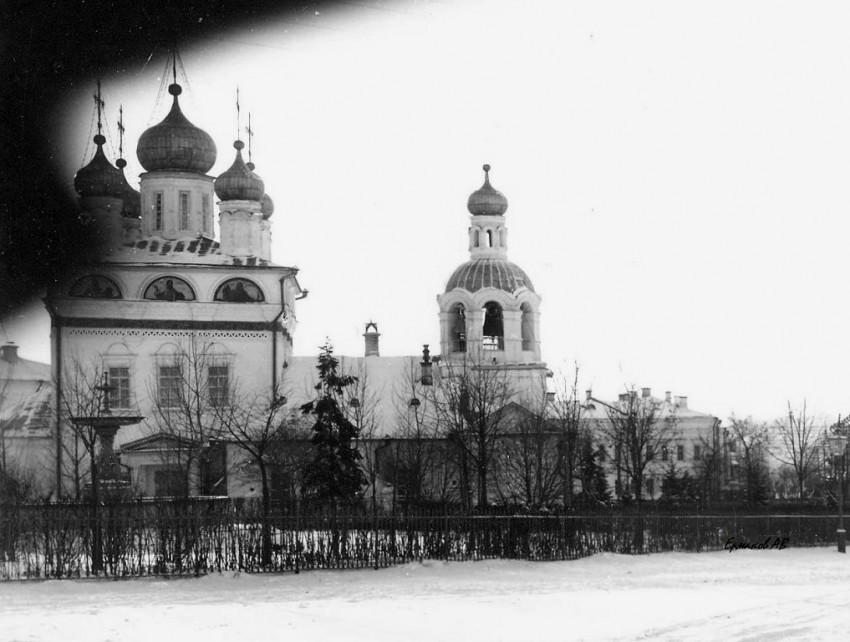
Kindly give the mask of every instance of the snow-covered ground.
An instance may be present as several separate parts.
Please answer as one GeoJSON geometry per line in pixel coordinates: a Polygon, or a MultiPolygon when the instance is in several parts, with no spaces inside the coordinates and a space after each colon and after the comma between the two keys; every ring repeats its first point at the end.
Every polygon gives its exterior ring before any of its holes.
{"type": "Polygon", "coordinates": [[[334,642],[340,640],[392,641],[415,640],[468,642],[627,639],[694,640],[850,640],[850,556],[838,554],[833,548],[790,549],[785,550],[655,554],[646,556],[600,555],[577,561],[540,563],[508,561],[454,563],[428,562],[378,571],[318,571],[295,575],[213,575],[197,579],[74,580],[0,583],[0,640],[127,641],[162,642],[170,641],[279,640],[334,642]]]}

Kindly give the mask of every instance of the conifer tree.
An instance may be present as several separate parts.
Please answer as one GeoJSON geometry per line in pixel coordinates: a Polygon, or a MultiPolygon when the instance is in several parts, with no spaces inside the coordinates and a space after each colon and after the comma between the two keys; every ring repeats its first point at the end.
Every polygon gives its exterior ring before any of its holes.
{"type": "Polygon", "coordinates": [[[346,389],[356,383],[357,377],[339,374],[339,362],[333,355],[333,347],[327,342],[320,349],[318,360],[319,381],[316,385],[317,397],[301,407],[303,413],[314,417],[311,441],[314,453],[305,473],[305,491],[316,500],[334,505],[353,504],[366,480],[358,464],[361,457],[356,447],[356,441],[359,436],[357,428],[347,417],[341,406],[344,401],[346,389]]]}

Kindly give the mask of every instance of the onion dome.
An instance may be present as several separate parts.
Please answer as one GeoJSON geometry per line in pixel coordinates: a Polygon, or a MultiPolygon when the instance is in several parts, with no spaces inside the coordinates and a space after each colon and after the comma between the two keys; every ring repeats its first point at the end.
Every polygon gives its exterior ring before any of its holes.
{"type": "Polygon", "coordinates": [[[512,262],[502,259],[483,258],[470,260],[457,268],[449,279],[446,288],[446,292],[459,288],[472,292],[487,288],[493,288],[510,293],[518,292],[522,287],[534,292],[533,284],[524,271],[512,262]]]}
{"type": "Polygon", "coordinates": [[[142,133],[137,146],[137,156],[144,169],[150,172],[157,171],[181,171],[207,173],[216,162],[216,147],[213,140],[206,132],[192,124],[183,114],[179,106],[178,97],[183,89],[176,83],[170,85],[168,91],[174,98],[171,110],[164,120],[142,133]]]}
{"type": "Polygon", "coordinates": [[[116,160],[116,165],[121,172],[121,197],[123,200],[122,215],[128,218],[140,218],[141,214],[141,203],[140,192],[132,187],[127,180],[123,171],[127,164],[126,160],[120,158],[116,160]]]}
{"type": "Polygon", "coordinates": [[[263,197],[261,201],[261,212],[263,220],[269,220],[274,212],[274,203],[271,197],[266,193],[263,197]]]}
{"type": "Polygon", "coordinates": [[[499,216],[504,214],[508,206],[507,198],[500,192],[496,190],[490,185],[489,178],[490,165],[486,164],[482,167],[485,173],[485,181],[481,188],[470,195],[467,206],[469,211],[472,215],[484,215],[499,216]]]}
{"type": "Polygon", "coordinates": [[[239,200],[260,201],[264,193],[264,183],[261,178],[252,172],[243,160],[241,151],[244,147],[243,141],[237,140],[233,145],[236,150],[236,157],[230,168],[217,177],[214,184],[215,193],[222,201],[239,200]]]}
{"type": "Polygon", "coordinates": [[[93,138],[97,148],[91,161],[77,172],[74,179],[74,188],[81,197],[104,197],[123,198],[122,189],[123,173],[108,161],[103,151],[105,139],[100,133],[93,138]]]}

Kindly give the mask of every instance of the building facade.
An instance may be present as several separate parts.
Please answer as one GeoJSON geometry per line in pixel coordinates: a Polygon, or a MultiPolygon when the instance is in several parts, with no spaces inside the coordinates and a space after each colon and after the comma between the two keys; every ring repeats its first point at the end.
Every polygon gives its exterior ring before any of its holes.
{"type": "Polygon", "coordinates": [[[135,483],[145,492],[158,493],[154,477],[167,484],[167,471],[177,465],[166,458],[159,461],[131,446],[140,440],[156,449],[158,435],[166,442],[177,437],[175,415],[196,410],[199,420],[181,423],[192,433],[181,437],[201,439],[215,404],[225,404],[235,385],[272,400],[288,360],[292,359],[292,340],[296,325],[296,300],[303,297],[295,268],[273,264],[270,259],[272,202],[262,180],[242,158],[243,143],[236,140],[233,165],[218,177],[208,175],[218,153],[210,136],[187,119],[179,105],[180,84],[171,84],[172,107],[166,118],[141,134],[136,152],[143,169],[139,192],[127,184],[121,158],[114,167],[103,153],[104,136],[98,131],[94,158],[75,175],[75,187],[80,197],[80,220],[99,240],[101,253],[48,293],[45,302],[51,317],[52,366],[57,395],[56,482],[68,494],[73,485],[68,478],[69,416],[87,410],[72,401],[98,381],[105,382],[109,413],[138,416],[142,420],[119,431],[115,445],[127,447],[123,463],[132,469],[135,483]],[[221,237],[215,236],[215,204],[221,237]]]}

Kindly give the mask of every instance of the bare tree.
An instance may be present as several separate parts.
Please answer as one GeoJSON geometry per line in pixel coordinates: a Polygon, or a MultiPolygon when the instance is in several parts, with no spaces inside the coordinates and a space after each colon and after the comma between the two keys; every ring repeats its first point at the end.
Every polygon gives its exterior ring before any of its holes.
{"type": "Polygon", "coordinates": [[[419,506],[429,502],[448,503],[453,497],[453,485],[457,484],[457,472],[447,447],[438,404],[438,386],[422,384],[420,364],[417,359],[410,359],[401,378],[397,381],[393,391],[398,437],[386,446],[392,449],[387,452],[384,474],[402,496],[404,503],[419,506]]]}
{"type": "Polygon", "coordinates": [[[725,444],[724,433],[720,428],[720,420],[715,420],[711,433],[707,435],[699,434],[699,456],[695,458],[694,469],[695,477],[700,486],[700,493],[704,501],[716,501],[720,498],[720,494],[723,481],[723,473],[725,457],[725,444]]]}
{"type": "Polygon", "coordinates": [[[568,455],[557,425],[547,419],[545,401],[532,406],[534,410],[519,411],[516,419],[510,422],[511,428],[503,432],[497,443],[498,451],[496,485],[505,500],[517,502],[534,509],[551,506],[558,499],[562,498],[565,491],[563,480],[565,459],[574,455],[575,443],[571,444],[568,455]]]}
{"type": "Polygon", "coordinates": [[[62,378],[63,383],[59,400],[60,414],[61,444],[64,452],[62,476],[72,482],[74,499],[81,499],[86,487],[97,482],[97,466],[96,457],[97,435],[92,425],[74,421],[73,418],[99,416],[103,405],[103,391],[98,389],[104,383],[103,370],[95,363],[75,357],[66,360],[62,378]]]}
{"type": "Polygon", "coordinates": [[[788,401],[788,417],[774,422],[773,427],[778,439],[771,451],[772,456],[782,463],[791,466],[795,473],[799,498],[803,499],[806,493],[809,479],[816,470],[819,461],[817,445],[823,431],[822,427],[818,425],[814,417],[808,414],[805,399],[801,407],[795,410],[788,401]]]}
{"type": "Polygon", "coordinates": [[[630,480],[630,493],[638,504],[641,504],[646,470],[654,463],[655,455],[662,450],[676,434],[676,419],[674,415],[662,416],[662,404],[651,397],[638,395],[636,389],[629,389],[626,394],[621,394],[618,401],[612,404],[594,400],[606,406],[607,420],[600,423],[600,430],[608,442],[615,448],[615,467],[630,480]]]}
{"type": "Polygon", "coordinates": [[[583,410],[578,391],[578,367],[576,365],[571,383],[566,377],[562,377],[556,385],[554,399],[551,405],[552,422],[557,430],[559,438],[558,447],[560,455],[560,475],[562,483],[562,497],[563,505],[566,509],[571,506],[574,498],[575,480],[583,476],[579,474],[584,454],[581,446],[582,438],[586,436],[582,414],[583,410]]]}
{"type": "Polygon", "coordinates": [[[216,353],[214,344],[193,337],[181,343],[173,353],[160,358],[155,378],[150,382],[148,391],[152,409],[147,425],[149,434],[167,439],[169,447],[161,451],[162,462],[171,470],[178,472],[179,486],[170,490],[188,498],[200,484],[200,469],[210,445],[220,441],[229,434],[222,422],[221,408],[235,407],[230,398],[233,388],[229,367],[216,353]]]}
{"type": "Polygon", "coordinates": [[[757,503],[768,499],[770,482],[766,458],[768,454],[770,445],[770,435],[767,425],[754,422],[751,418],[738,419],[733,416],[730,420],[729,434],[731,439],[729,443],[730,455],[733,459],[733,466],[743,471],[743,480],[745,487],[745,496],[748,503],[757,503]]]}
{"type": "Polygon", "coordinates": [[[497,442],[508,427],[509,414],[501,411],[516,395],[505,370],[496,365],[487,364],[480,354],[478,358],[466,356],[462,361],[447,361],[442,365],[440,388],[437,404],[440,422],[451,445],[457,449],[460,461],[461,492],[466,508],[471,508],[472,476],[474,472],[478,506],[483,508],[489,505],[490,478],[495,459],[497,442]]]}
{"type": "Polygon", "coordinates": [[[352,384],[343,388],[341,404],[343,410],[357,431],[357,448],[360,454],[359,464],[363,471],[371,490],[371,499],[373,507],[377,505],[377,491],[379,472],[379,440],[386,435],[379,411],[380,400],[385,391],[375,386],[369,375],[367,366],[362,360],[358,360],[355,367],[343,367],[343,375],[351,377],[352,384]]]}

